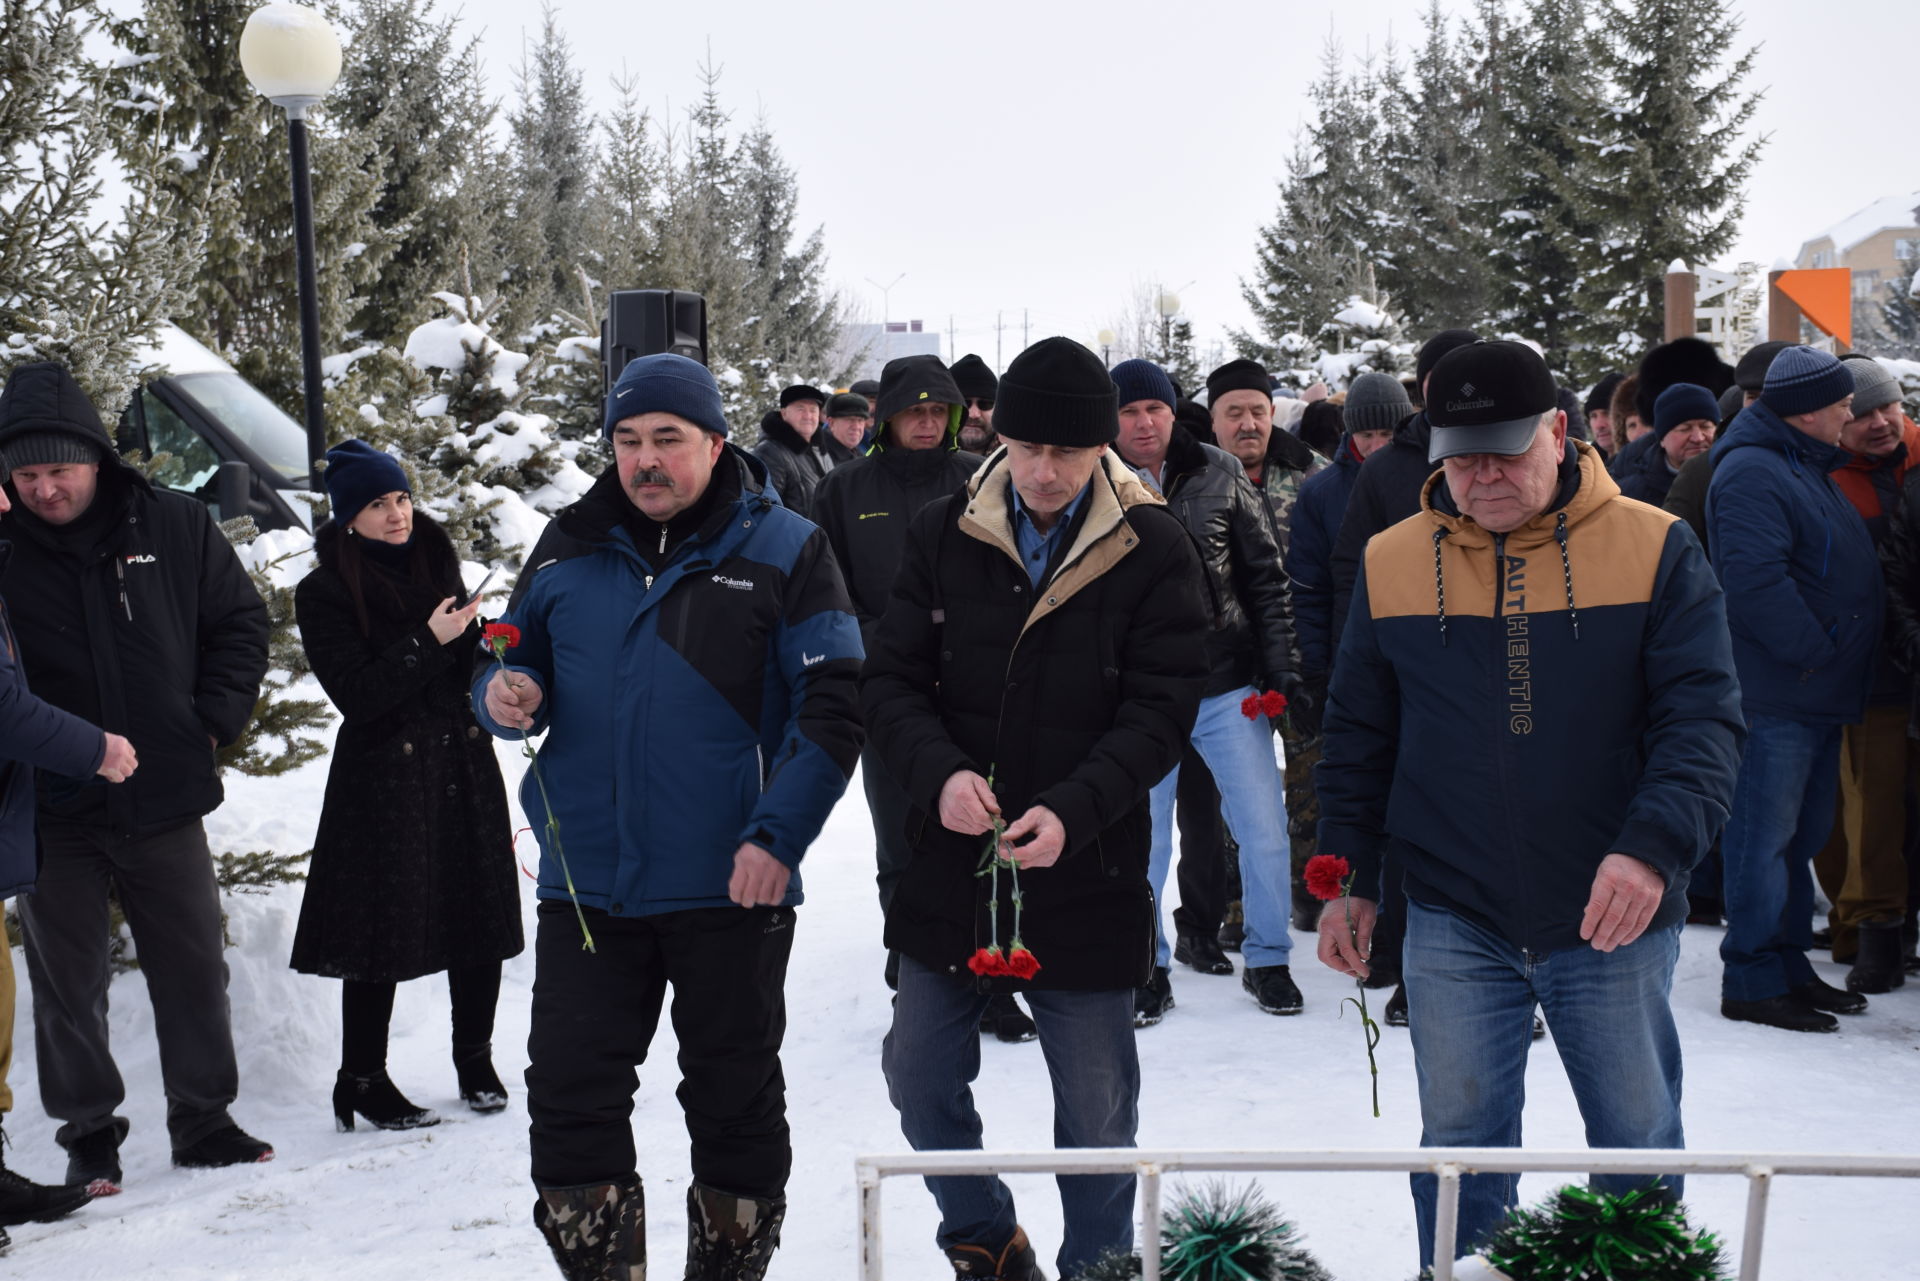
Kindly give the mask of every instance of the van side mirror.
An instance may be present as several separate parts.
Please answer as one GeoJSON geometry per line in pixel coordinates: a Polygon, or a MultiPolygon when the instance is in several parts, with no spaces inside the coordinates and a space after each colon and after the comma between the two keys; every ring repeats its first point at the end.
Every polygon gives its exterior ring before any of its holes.
{"type": "Polygon", "coordinates": [[[248,514],[251,500],[252,470],[248,463],[239,459],[221,462],[217,470],[216,489],[219,520],[226,521],[248,514]]]}

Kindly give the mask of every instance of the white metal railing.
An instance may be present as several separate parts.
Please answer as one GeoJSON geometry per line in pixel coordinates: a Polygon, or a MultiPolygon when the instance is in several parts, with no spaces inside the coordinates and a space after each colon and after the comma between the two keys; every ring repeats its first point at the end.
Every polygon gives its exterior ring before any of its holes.
{"type": "Polygon", "coordinates": [[[1433,1281],[1453,1281],[1460,1176],[1471,1173],[1540,1172],[1618,1174],[1743,1175],[1749,1183],[1738,1281],[1758,1281],[1770,1184],[1777,1175],[1920,1178],[1920,1156],[1870,1156],[1806,1153],[1723,1153],[1652,1149],[1585,1149],[1574,1151],[1533,1151],[1509,1148],[1435,1148],[1364,1150],[1195,1151],[1109,1148],[1020,1152],[946,1151],[858,1157],[856,1163],[860,1221],[861,1281],[882,1281],[880,1194],[882,1180],[888,1177],[1025,1173],[1138,1175],[1142,1281],[1160,1281],[1161,1177],[1171,1172],[1430,1172],[1438,1176],[1433,1281]]]}

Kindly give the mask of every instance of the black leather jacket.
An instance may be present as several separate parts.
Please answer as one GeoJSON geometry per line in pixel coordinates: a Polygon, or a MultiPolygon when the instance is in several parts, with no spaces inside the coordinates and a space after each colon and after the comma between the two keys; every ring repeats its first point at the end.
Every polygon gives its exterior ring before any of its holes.
{"type": "Polygon", "coordinates": [[[1210,698],[1251,683],[1264,689],[1284,687],[1297,670],[1288,583],[1268,502],[1248,479],[1241,463],[1224,451],[1202,444],[1176,426],[1162,474],[1162,491],[1169,507],[1196,542],[1209,579],[1219,623],[1205,638],[1209,672],[1205,695],[1210,698]]]}

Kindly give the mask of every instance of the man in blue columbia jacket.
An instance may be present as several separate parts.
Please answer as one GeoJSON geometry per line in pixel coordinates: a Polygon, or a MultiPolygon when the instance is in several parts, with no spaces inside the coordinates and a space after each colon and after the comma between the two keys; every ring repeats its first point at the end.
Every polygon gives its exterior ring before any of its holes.
{"type": "MultiPolygon", "coordinates": [[[[1422,511],[1369,541],[1336,661],[1318,777],[1322,851],[1352,861],[1354,897],[1328,903],[1320,922],[1320,958],[1339,972],[1365,977],[1384,850],[1404,869],[1408,914],[1403,959],[1425,1146],[1517,1146],[1534,1005],[1543,1009],[1593,1146],[1681,1148],[1681,1055],[1669,1004],[1689,871],[1726,821],[1742,729],[1722,594],[1692,533],[1674,516],[1623,498],[1592,446],[1570,440],[1550,372],[1523,344],[1486,341],[1449,352],[1428,380],[1432,460],[1443,467],[1425,486],[1422,511]]],[[[1455,1254],[1464,1253],[1514,1205],[1517,1175],[1483,1174],[1462,1178],[1455,1254]]],[[[1435,1175],[1412,1177],[1423,1266],[1436,1257],[1435,1175]]],[[[1646,1176],[1601,1176],[1595,1185],[1621,1193],[1646,1176]]]]}
{"type": "Polygon", "coordinates": [[[616,384],[604,417],[617,460],[584,498],[555,517],[529,557],[503,621],[519,630],[503,671],[489,660],[477,676],[473,701],[484,724],[501,737],[548,734],[520,795],[541,844],[540,904],[527,1080],[536,1220],[567,1278],[644,1275],[643,1201],[630,1122],[635,1085],[670,984],[692,1158],[688,1279],[759,1281],[777,1244],[791,1155],[779,1054],[785,1023],[784,982],[801,888],[796,868],[847,784],[862,741],[854,693],[863,648],[845,588],[822,532],[778,503],[759,461],[729,445],[719,392],[706,367],[666,353],[632,360],[616,384]]]}
{"type": "Polygon", "coordinates": [[[1840,360],[1798,345],[1780,352],[1769,367],[1759,400],[1743,409],[1715,449],[1706,513],[1717,570],[1725,589],[1749,735],[1723,848],[1727,929],[1721,945],[1723,1016],[1795,1031],[1836,1031],[1832,1014],[1864,1011],[1866,997],[1824,984],[1810,964],[1812,901],[1811,860],[1830,834],[1837,789],[1842,728],[1863,720],[1874,675],[1874,654],[1883,623],[1884,579],[1868,528],[1828,474],[1840,461],[1836,442],[1851,416],[1853,377],[1840,360]]]}

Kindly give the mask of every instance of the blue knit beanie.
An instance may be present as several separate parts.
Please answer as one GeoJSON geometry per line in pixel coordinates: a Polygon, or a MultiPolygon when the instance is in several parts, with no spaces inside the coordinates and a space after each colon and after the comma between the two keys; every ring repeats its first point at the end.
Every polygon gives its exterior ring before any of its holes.
{"type": "Polygon", "coordinates": [[[665,412],[682,418],[702,429],[726,437],[728,430],[716,381],[706,366],[687,357],[666,353],[638,357],[626,365],[604,405],[603,435],[610,437],[616,422],[650,412],[665,412]]]}
{"type": "Polygon", "coordinates": [[[1847,398],[1855,390],[1852,375],[1839,360],[1829,354],[1796,344],[1780,351],[1767,370],[1760,401],[1782,418],[1805,414],[1825,408],[1847,398]]]}
{"type": "Polygon", "coordinates": [[[1170,378],[1161,367],[1151,361],[1136,358],[1125,361],[1113,367],[1109,373],[1118,390],[1117,402],[1121,407],[1139,400],[1159,400],[1172,409],[1178,400],[1170,378]]]}
{"type": "Polygon", "coordinates": [[[341,526],[348,525],[368,503],[388,493],[403,492],[411,495],[411,486],[404,471],[393,458],[358,439],[350,439],[327,450],[323,477],[333,520],[341,526]]]}
{"type": "Polygon", "coordinates": [[[1654,407],[1654,431],[1657,436],[1664,436],[1668,431],[1682,423],[1702,419],[1718,424],[1721,416],[1718,401],[1707,388],[1691,383],[1676,383],[1662,391],[1656,399],[1654,407]]]}

